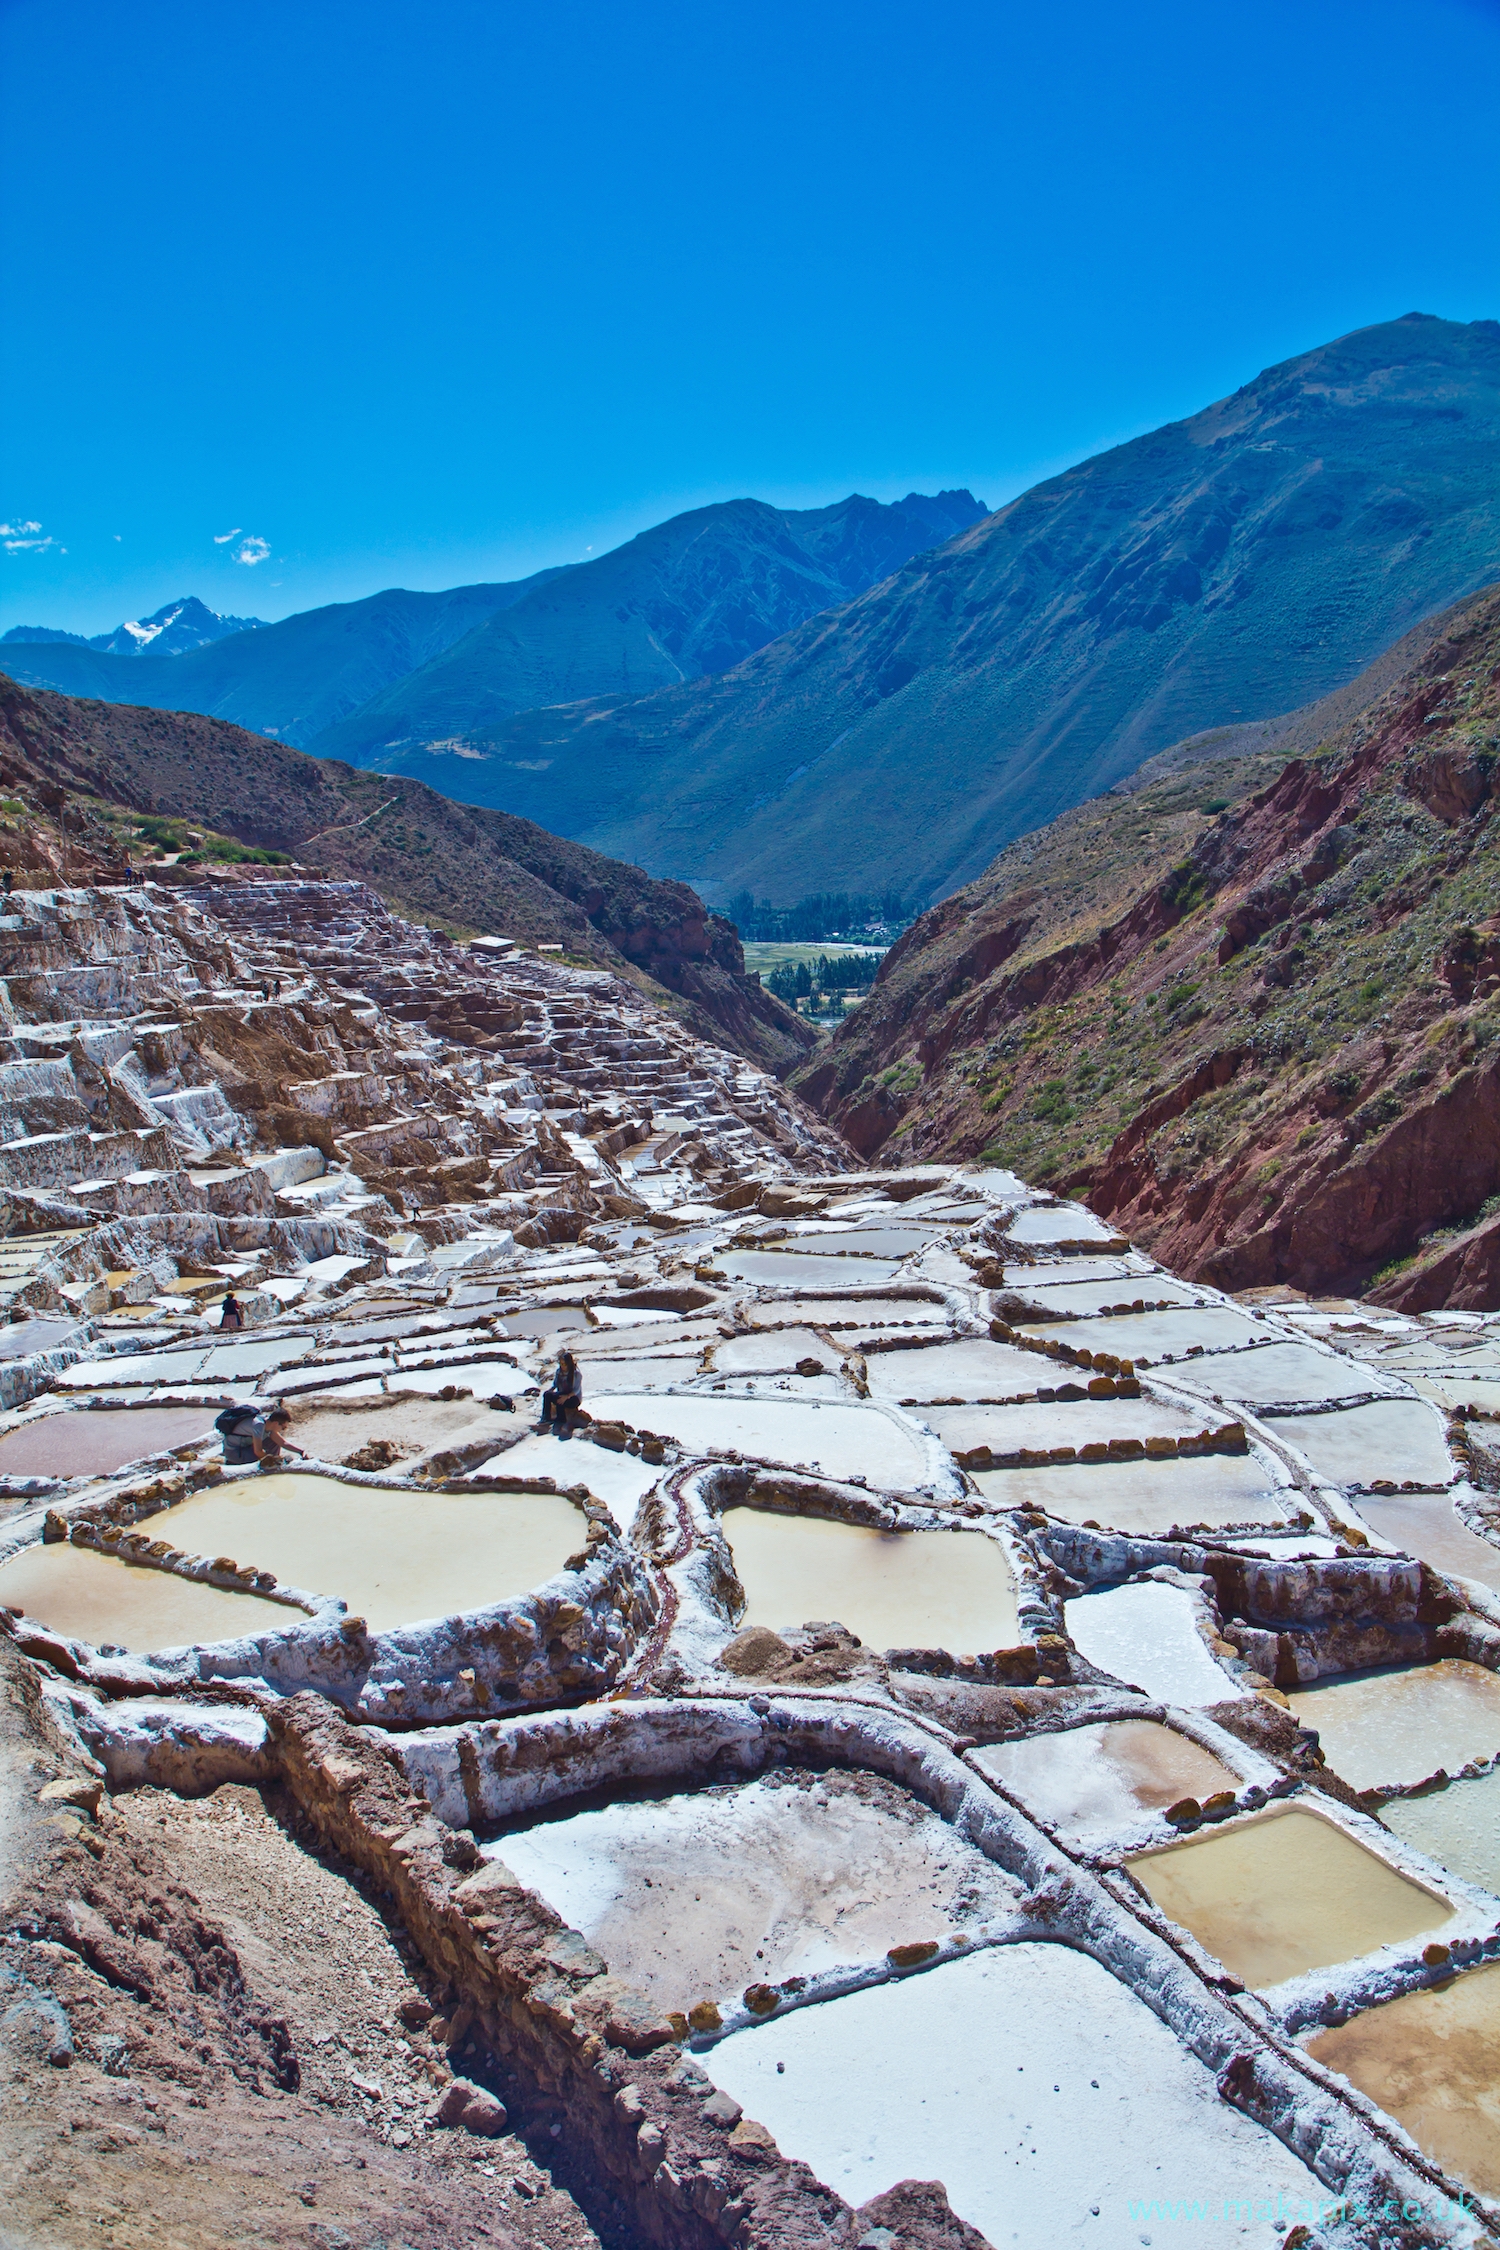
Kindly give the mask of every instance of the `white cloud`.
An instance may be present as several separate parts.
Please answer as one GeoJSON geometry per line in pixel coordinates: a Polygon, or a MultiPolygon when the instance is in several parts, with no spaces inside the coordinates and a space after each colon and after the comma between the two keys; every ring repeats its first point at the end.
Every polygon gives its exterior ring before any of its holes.
{"type": "Polygon", "coordinates": [[[0,522],[0,545],[6,553],[44,552],[56,547],[56,540],[50,535],[42,536],[42,523],[32,520],[18,520],[14,522],[0,522]]]}
{"type": "Polygon", "coordinates": [[[233,539],[241,535],[242,527],[234,527],[229,533],[221,535],[213,535],[213,543],[220,545],[226,544],[233,539]]]}
{"type": "Polygon", "coordinates": [[[270,557],[271,551],[270,544],[256,534],[245,538],[232,558],[236,563],[251,566],[257,565],[270,557]]]}

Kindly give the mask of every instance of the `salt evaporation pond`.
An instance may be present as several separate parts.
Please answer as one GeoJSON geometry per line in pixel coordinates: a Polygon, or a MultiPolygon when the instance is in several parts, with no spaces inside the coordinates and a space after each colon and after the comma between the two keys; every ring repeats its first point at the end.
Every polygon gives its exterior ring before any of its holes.
{"type": "Polygon", "coordinates": [[[1211,1397],[1243,1401],[1247,1404],[1314,1401],[1354,1396],[1374,1388],[1370,1371],[1299,1343],[1270,1344],[1172,1366],[1172,1381],[1211,1397]]]}
{"type": "Polygon", "coordinates": [[[307,1613],[295,1607],[213,1586],[62,1542],[27,1547],[0,1568],[0,1602],[19,1608],[57,1634],[96,1646],[111,1645],[141,1653],[286,1629],[305,1622],[307,1613]]]}
{"type": "Polygon", "coordinates": [[[1356,1514],[1379,1539],[1422,1560],[1441,1573],[1475,1581],[1500,1594],[1500,1549],[1468,1528],[1448,1495],[1406,1496],[1360,1494],[1356,1514]]]}
{"type": "Polygon", "coordinates": [[[871,1256],[828,1255],[819,1256],[803,1252],[747,1251],[730,1253],[716,1261],[721,1271],[733,1279],[788,1288],[835,1284],[844,1280],[855,1286],[870,1287],[894,1277],[898,1263],[871,1256]]]}
{"type": "Polygon", "coordinates": [[[586,1440],[559,1440],[550,1435],[532,1435],[482,1465],[475,1475],[533,1477],[549,1475],[560,1485],[585,1484],[594,1497],[603,1502],[621,1528],[627,1528],[634,1518],[638,1502],[662,1473],[662,1469],[626,1452],[598,1446],[586,1440]]]}
{"type": "Polygon", "coordinates": [[[932,1970],[795,2011],[723,2039],[699,2058],[712,2079],[773,2133],[784,2154],[805,2161],[823,2182],[856,2207],[905,2178],[942,2179],[953,2210],[997,2245],[1042,2250],[1077,2239],[1105,2250],[1138,2250],[1143,2231],[1140,2204],[1190,2195],[1224,2218],[1212,2238],[1275,2250],[1292,2220],[1315,2222],[1328,2192],[1280,2141],[1218,2098],[1214,2078],[1152,2013],[1099,1963],[1071,1948],[1029,1942],[983,1949],[932,1970]]]}
{"type": "Polygon", "coordinates": [[[1397,1836],[1456,1875],[1500,1896],[1500,1773],[1492,1772],[1472,1778],[1452,1781],[1449,1786],[1414,1798],[1393,1800],[1382,1807],[1380,1818],[1397,1836]]]}
{"type": "Polygon", "coordinates": [[[1376,1477],[1441,1488],[1452,1483],[1455,1473],[1438,1415],[1421,1400],[1383,1399],[1333,1413],[1283,1417],[1277,1419],[1276,1432],[1301,1449],[1318,1473],[1339,1486],[1367,1485],[1376,1477]]]}
{"type": "Polygon", "coordinates": [[[0,1475],[67,1478],[87,1474],[106,1474],[146,1455],[186,1445],[211,1433],[214,1408],[143,1408],[95,1409],[46,1414],[0,1437],[0,1475]]]}
{"type": "Polygon", "coordinates": [[[841,1355],[806,1327],[789,1327],[732,1338],[718,1344],[712,1357],[716,1373],[749,1373],[794,1370],[802,1359],[814,1358],[825,1371],[837,1371],[841,1355]]]}
{"type": "Polygon", "coordinates": [[[791,1770],[745,1784],[621,1802],[534,1823],[484,1847],[585,1935],[617,1973],[665,2008],[685,2011],[703,1998],[729,2005],[747,1984],[882,1959],[892,1944],[962,1934],[1015,1907],[1017,1890],[997,1868],[933,1812],[893,1784],[866,1772],[815,1774],[791,1770]]]}
{"type": "Polygon", "coordinates": [[[892,1400],[1003,1399],[1034,1394],[1039,1385],[1054,1387],[1059,1377],[1053,1367],[1038,1355],[976,1337],[909,1349],[897,1349],[871,1354],[868,1361],[868,1384],[871,1396],[892,1400]]]}
{"type": "Polygon", "coordinates": [[[830,1330],[865,1327],[898,1329],[948,1323],[947,1306],[939,1300],[903,1296],[886,1298],[814,1297],[745,1305],[744,1315],[756,1329],[777,1328],[792,1321],[830,1330]]]}
{"type": "Polygon", "coordinates": [[[871,1226],[823,1231],[810,1229],[788,1237],[788,1241],[799,1253],[823,1257],[831,1255],[890,1256],[900,1262],[942,1238],[944,1228],[930,1225],[924,1228],[871,1226]]]}
{"type": "Polygon", "coordinates": [[[1093,1281],[1037,1281],[1031,1277],[1021,1286],[1025,1297],[1052,1312],[1066,1312],[1081,1316],[1095,1315],[1122,1306],[1143,1311],[1147,1302],[1186,1306],[1202,1302],[1192,1288],[1156,1274],[1145,1279],[1134,1276],[1093,1281]]]}
{"type": "Polygon", "coordinates": [[[1300,1805],[1272,1808],[1251,1818],[1130,1859],[1127,1866],[1161,1909],[1247,1985],[1258,1989],[1436,1931],[1454,1916],[1450,1903],[1402,1874],[1333,1821],[1300,1805]]]}
{"type": "Polygon", "coordinates": [[[1251,1343],[1264,1331],[1247,1316],[1224,1306],[1191,1304],[1181,1309],[1075,1321],[1054,1328],[1028,1324],[1026,1333],[1129,1359],[1184,1354],[1196,1344],[1208,1352],[1251,1343]]]}
{"type": "Polygon", "coordinates": [[[1021,1640],[1014,1583],[1003,1549],[981,1532],[888,1532],[811,1517],[736,1506],[722,1518],[748,1605],[741,1624],[783,1630],[814,1621],[841,1623],[866,1645],[877,1649],[933,1647],[964,1655],[1017,1646],[1021,1640]]]}
{"type": "Polygon", "coordinates": [[[1066,1628],[1079,1650],[1091,1664],[1160,1701],[1190,1707],[1212,1705],[1243,1693],[1212,1659],[1195,1624],[1191,1600],[1181,1589],[1151,1581],[1079,1596],[1065,1603],[1066,1628]]]}
{"type": "Polygon", "coordinates": [[[1333,1769],[1358,1792],[1381,1785],[1406,1786],[1426,1779],[1441,1768],[1452,1774],[1472,1759],[1487,1759],[1500,1752],[1500,1677],[1479,1665],[1462,1659],[1443,1659],[1432,1664],[1382,1670],[1318,1683],[1287,1698],[1301,1723],[1317,1729],[1322,1750],[1333,1769]]]}
{"type": "Polygon", "coordinates": [[[1219,1528],[1239,1524],[1280,1525],[1287,1520],[1263,1467],[1253,1458],[1210,1456],[1183,1460],[1144,1460],[974,1472],[974,1481],[985,1496],[1000,1505],[1036,1507],[1061,1520],[1145,1536],[1162,1535],[1175,1528],[1219,1528]]]}
{"type": "Polygon", "coordinates": [[[1030,1207],[1019,1213],[1006,1230],[1009,1239],[1018,1243],[1042,1245],[1067,1241],[1118,1242],[1116,1232],[1086,1210],[1074,1206],[1030,1207]]]}
{"type": "Polygon", "coordinates": [[[845,1403],[725,1393],[696,1392],[688,1395],[610,1394],[610,1414],[675,1440],[691,1453],[732,1450],[754,1459],[818,1470],[835,1480],[860,1475],[879,1488],[909,1491],[928,1476],[926,1457],[917,1436],[877,1408],[845,1403]]]}
{"type": "Polygon", "coordinates": [[[1451,1984],[1407,1994],[1356,2015],[1345,2024],[1319,2033],[1309,2044],[1309,2052],[1329,2069],[1339,2072],[1400,2123],[1431,2160],[1481,2194],[1500,2197],[1500,1966],[1486,1965],[1456,1978],[1451,1984]]]}
{"type": "Polygon", "coordinates": [[[577,1508],[563,1497],[493,1493],[432,1493],[368,1486],[288,1471],[228,1481],[173,1508],[161,1527],[182,1548],[212,1557],[222,1554],[271,1572],[284,1584],[343,1599],[377,1634],[403,1624],[477,1609],[525,1592],[555,1576],[581,1544],[585,1524],[577,1508]]]}
{"type": "Polygon", "coordinates": [[[1199,1799],[1240,1786],[1237,1776],[1208,1750],[1159,1722],[1130,1719],[1083,1726],[990,1746],[973,1752],[971,1761],[1015,1792],[1039,1817],[1078,1836],[1088,1838],[1112,1835],[1190,1795],[1199,1799]]]}

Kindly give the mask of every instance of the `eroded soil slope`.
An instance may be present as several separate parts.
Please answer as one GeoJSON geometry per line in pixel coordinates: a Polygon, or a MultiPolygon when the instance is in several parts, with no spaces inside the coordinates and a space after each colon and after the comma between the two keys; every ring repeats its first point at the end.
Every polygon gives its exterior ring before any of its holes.
{"type": "Polygon", "coordinates": [[[1500,1189],[1500,873],[1491,848],[1500,703],[1500,593],[1493,588],[1454,611],[1428,652],[1302,759],[1248,756],[1173,775],[1129,796],[1100,799],[1009,849],[983,877],[922,918],[889,957],[872,997],[799,1083],[862,1151],[896,1159],[978,1152],[1068,1188],[1180,1269],[1231,1289],[1286,1280],[1302,1287],[1370,1288],[1409,1309],[1500,1304],[1500,1243],[1486,1207],[1500,1189]]]}
{"type": "MultiPolygon", "coordinates": [[[[124,842],[118,825],[102,819],[115,807],[198,822],[245,845],[284,852],[336,875],[366,881],[400,912],[472,931],[498,931],[532,944],[554,943],[615,969],[627,965],[697,1016],[691,1027],[769,1068],[784,1072],[814,1043],[815,1033],[745,973],[739,938],[686,884],[661,881],[503,812],[456,805],[419,782],[357,771],[336,761],[316,759],[230,724],[196,715],[85,701],[23,688],[0,674],[0,778],[30,812],[56,816],[66,808],[77,858],[67,871],[74,880],[93,880],[124,842]]],[[[24,872],[34,861],[23,849],[14,861],[24,872]]],[[[47,863],[38,869],[51,881],[59,870],[47,863]]]]}

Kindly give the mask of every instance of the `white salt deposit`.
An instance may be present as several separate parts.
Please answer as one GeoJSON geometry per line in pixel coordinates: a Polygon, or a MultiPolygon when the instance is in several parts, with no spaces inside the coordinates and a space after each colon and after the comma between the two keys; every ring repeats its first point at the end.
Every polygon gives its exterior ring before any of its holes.
{"type": "Polygon", "coordinates": [[[1442,1488],[1454,1480],[1455,1468],[1446,1446],[1441,1420],[1430,1406],[1419,1400],[1383,1399],[1333,1413],[1280,1417],[1275,1431],[1300,1449],[1322,1477],[1342,1486],[1365,1486],[1376,1477],[1442,1488]]]}
{"type": "Polygon", "coordinates": [[[1148,1581],[1081,1596],[1065,1604],[1067,1628],[1081,1653],[1095,1666],[1160,1701],[1190,1707],[1208,1706],[1244,1693],[1214,1661],[1196,1627],[1190,1597],[1179,1588],[1148,1581]]]}
{"type": "Polygon", "coordinates": [[[925,1456],[915,1435],[876,1407],[852,1402],[817,1404],[792,1399],[749,1397],[728,1392],[685,1395],[611,1395],[610,1410],[628,1422],[673,1438],[690,1451],[733,1450],[748,1457],[791,1466],[804,1465],[836,1480],[862,1474],[874,1486],[895,1490],[913,1489],[927,1476],[925,1456]]]}
{"type": "Polygon", "coordinates": [[[982,1951],[926,1972],[805,2009],[726,2038],[700,2058],[712,2078],[835,2191],[856,2207],[904,2178],[942,2179],[954,2210],[998,2246],[1046,2250],[1073,2239],[1112,2250],[1175,2239],[1177,2206],[1198,2205],[1195,2238],[1275,2250],[1293,2224],[1315,2221],[1327,2191],[1279,2141],[1219,2099],[1213,2078],[1150,2011],[1091,1958],[1060,1946],[1027,1943],[982,1951]]]}

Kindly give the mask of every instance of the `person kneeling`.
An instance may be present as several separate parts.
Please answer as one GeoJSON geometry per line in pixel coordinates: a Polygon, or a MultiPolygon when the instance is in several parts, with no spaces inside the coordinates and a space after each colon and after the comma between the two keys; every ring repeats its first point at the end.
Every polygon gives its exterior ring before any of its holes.
{"type": "Polygon", "coordinates": [[[302,1450],[290,1444],[285,1435],[292,1417],[284,1407],[276,1406],[263,1411],[252,1404],[227,1409],[216,1418],[215,1427],[222,1437],[225,1466],[247,1466],[258,1463],[264,1468],[275,1469],[287,1453],[306,1458],[302,1450]]]}

